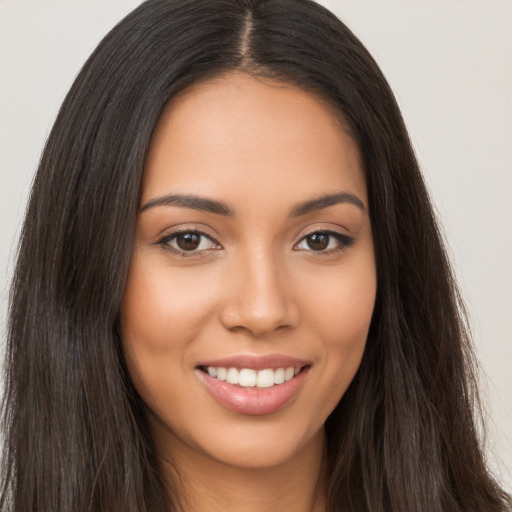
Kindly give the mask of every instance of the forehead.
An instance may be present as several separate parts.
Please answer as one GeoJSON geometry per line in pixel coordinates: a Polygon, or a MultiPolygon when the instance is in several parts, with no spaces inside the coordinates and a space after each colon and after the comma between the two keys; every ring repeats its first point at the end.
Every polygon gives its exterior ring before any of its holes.
{"type": "Polygon", "coordinates": [[[366,202],[366,188],[358,146],[343,127],[341,116],[320,99],[294,86],[266,79],[257,79],[242,73],[234,72],[217,78],[195,84],[173,98],[165,108],[155,129],[146,164],[142,194],[143,202],[163,193],[196,193],[204,196],[221,195],[226,201],[233,200],[249,191],[263,202],[302,200],[305,194],[313,195],[343,190],[356,193],[366,202]]]}

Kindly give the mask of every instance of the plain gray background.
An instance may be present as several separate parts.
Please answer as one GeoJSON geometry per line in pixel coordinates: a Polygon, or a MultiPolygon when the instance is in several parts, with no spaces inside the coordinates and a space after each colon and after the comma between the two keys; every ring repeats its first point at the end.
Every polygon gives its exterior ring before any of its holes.
{"type": "MultiPolygon", "coordinates": [[[[427,3],[419,0],[323,0],[323,4],[335,12],[361,38],[382,68],[396,94],[441,221],[471,319],[477,352],[485,377],[483,391],[490,419],[490,463],[508,489],[512,488],[512,165],[512,2],[508,0],[435,0],[427,3]]],[[[0,334],[4,342],[8,288],[15,256],[15,247],[31,183],[44,142],[63,98],[80,67],[102,37],[120,18],[141,2],[136,0],[0,0],[0,334]]]]}

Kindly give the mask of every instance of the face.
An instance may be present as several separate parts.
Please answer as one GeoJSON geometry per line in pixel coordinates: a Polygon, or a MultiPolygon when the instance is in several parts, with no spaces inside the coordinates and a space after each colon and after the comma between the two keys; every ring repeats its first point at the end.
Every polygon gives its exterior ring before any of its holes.
{"type": "Polygon", "coordinates": [[[323,438],[323,424],[345,392],[360,365],[373,310],[376,290],[376,274],[365,181],[358,148],[337,117],[323,102],[293,86],[270,81],[259,81],[238,72],[189,87],[167,105],[155,130],[145,170],[135,245],[121,312],[121,330],[128,369],[136,389],[147,406],[150,423],[159,447],[164,451],[186,453],[235,466],[265,467],[289,461],[323,438]]]}

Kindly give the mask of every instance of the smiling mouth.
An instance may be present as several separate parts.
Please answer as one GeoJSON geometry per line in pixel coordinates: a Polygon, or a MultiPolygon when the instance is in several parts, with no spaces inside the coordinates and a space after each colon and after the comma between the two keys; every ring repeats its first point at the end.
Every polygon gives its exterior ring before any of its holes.
{"type": "Polygon", "coordinates": [[[270,388],[282,384],[289,381],[303,371],[307,369],[310,365],[295,367],[283,367],[274,369],[270,368],[257,370],[249,368],[222,367],[208,366],[200,366],[199,369],[211,377],[221,381],[224,381],[230,384],[245,388],[270,388]]]}
{"type": "Polygon", "coordinates": [[[236,413],[247,415],[264,415],[273,413],[295,401],[308,378],[312,367],[311,363],[287,357],[247,358],[241,357],[225,359],[227,360],[201,364],[195,367],[197,375],[213,398],[222,406],[236,413]]]}

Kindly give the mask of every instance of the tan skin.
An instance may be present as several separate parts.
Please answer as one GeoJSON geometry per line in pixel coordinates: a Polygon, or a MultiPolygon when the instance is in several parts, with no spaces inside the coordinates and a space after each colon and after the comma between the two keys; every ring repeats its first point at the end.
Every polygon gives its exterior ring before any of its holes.
{"type": "Polygon", "coordinates": [[[145,171],[135,246],[121,313],[123,343],[130,375],[148,410],[149,419],[164,471],[171,475],[171,457],[180,474],[180,492],[189,511],[274,511],[317,512],[325,510],[323,495],[325,452],[324,422],[343,395],[360,365],[375,301],[376,273],[366,186],[357,145],[328,106],[310,94],[292,86],[234,72],[190,87],[173,99],[165,109],[153,137],[145,171]],[[227,408],[208,391],[201,362],[241,356],[272,358],[277,354],[307,362],[296,394],[277,410],[264,414],[244,414],[227,408]],[[158,201],[172,193],[222,202],[231,213],[206,211],[196,205],[158,201]],[[332,200],[314,205],[310,201],[327,196],[332,200]],[[309,202],[309,209],[297,207],[309,202]]]}

